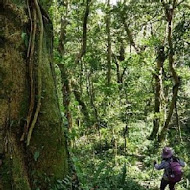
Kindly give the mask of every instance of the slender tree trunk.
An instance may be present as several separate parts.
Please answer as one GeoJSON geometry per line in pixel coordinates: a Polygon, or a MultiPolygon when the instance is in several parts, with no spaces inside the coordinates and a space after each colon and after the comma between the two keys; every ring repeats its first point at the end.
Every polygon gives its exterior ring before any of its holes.
{"type": "Polygon", "coordinates": [[[83,30],[82,43],[81,48],[79,52],[75,61],[76,64],[78,64],[81,60],[84,55],[85,55],[87,47],[87,29],[88,19],[90,11],[90,6],[91,0],[86,0],[86,7],[83,20],[83,30]]]}
{"type": "Polygon", "coordinates": [[[0,126],[1,130],[0,135],[0,153],[3,159],[3,163],[0,168],[0,187],[5,190],[17,189],[28,190],[39,188],[43,190],[52,188],[58,179],[62,179],[67,175],[69,170],[68,157],[66,142],[62,128],[62,120],[59,107],[54,77],[54,66],[52,63],[52,26],[51,21],[37,1],[28,3],[28,9],[32,12],[25,13],[26,2],[22,4],[13,3],[9,1],[0,2],[0,28],[2,29],[0,51],[0,73],[3,77],[0,83],[0,94],[2,95],[0,101],[1,108],[0,113],[0,126]],[[26,58],[30,51],[30,56],[35,53],[36,56],[32,58],[36,61],[35,69],[31,75],[30,58],[26,58]],[[31,35],[31,40],[27,41],[27,26],[35,21],[36,26],[32,24],[30,29],[31,35]],[[24,131],[24,141],[19,142],[24,131]],[[29,123],[28,127],[25,123],[25,117],[29,123]],[[35,81],[35,91],[32,90],[34,83],[35,81]],[[32,100],[34,94],[36,100],[32,100]],[[30,109],[32,113],[29,117],[30,109]],[[37,20],[34,20],[35,16],[37,20]]]}
{"type": "Polygon", "coordinates": [[[124,68],[122,73],[120,66],[120,62],[125,60],[125,50],[124,45],[122,40],[120,40],[121,42],[119,56],[117,56],[113,54],[113,59],[116,66],[117,82],[119,85],[119,90],[121,90],[121,85],[123,82],[123,77],[127,68],[127,67],[124,68]]]}
{"type": "Polygon", "coordinates": [[[90,103],[92,107],[94,110],[94,123],[98,123],[99,118],[98,113],[98,111],[96,107],[94,102],[95,100],[95,96],[94,87],[93,83],[90,78],[90,73],[87,77],[88,85],[88,92],[90,99],[90,103]]]}
{"type": "Polygon", "coordinates": [[[128,131],[128,126],[126,123],[126,125],[123,132],[124,142],[124,151],[126,154],[127,150],[127,145],[128,131]]]}
{"type": "Polygon", "coordinates": [[[180,142],[182,142],[181,130],[179,118],[177,106],[177,104],[175,104],[175,110],[176,120],[176,124],[178,132],[180,142]]]}
{"type": "Polygon", "coordinates": [[[174,13],[176,6],[177,1],[175,0],[173,0],[173,7],[172,9],[168,8],[166,4],[162,1],[163,5],[165,9],[166,16],[168,23],[168,35],[169,53],[169,68],[172,75],[172,76],[174,83],[173,90],[173,94],[171,102],[169,109],[168,115],[163,128],[159,136],[159,142],[163,142],[166,136],[168,128],[169,128],[169,124],[171,120],[176,103],[177,99],[178,91],[180,84],[180,79],[176,72],[174,68],[174,53],[172,35],[172,28],[174,16],[174,13]]]}
{"type": "Polygon", "coordinates": [[[68,78],[68,74],[66,72],[65,66],[63,64],[59,64],[60,71],[61,71],[62,87],[63,101],[63,105],[65,109],[64,111],[68,122],[68,130],[70,131],[72,128],[72,114],[70,110],[71,95],[71,91],[70,82],[68,78]]]}
{"type": "MultiPolygon", "coordinates": [[[[59,68],[61,72],[62,88],[63,99],[63,103],[65,110],[65,112],[64,110],[68,123],[68,130],[70,131],[72,128],[72,115],[70,109],[70,105],[71,89],[69,77],[66,69],[64,64],[58,64],[59,68]]],[[[65,16],[64,14],[63,19],[61,22],[61,28],[59,42],[58,51],[62,59],[64,57],[65,51],[66,37],[67,33],[66,30],[68,23],[68,11],[69,5],[68,1],[65,1],[65,16]]]]}
{"type": "Polygon", "coordinates": [[[163,66],[165,59],[164,48],[162,45],[158,50],[158,55],[157,60],[156,71],[154,75],[155,83],[155,92],[154,109],[154,115],[153,126],[153,130],[149,138],[150,139],[152,140],[156,138],[159,131],[160,126],[160,122],[161,106],[161,96],[163,93],[162,84],[163,66]]]}
{"type": "Polygon", "coordinates": [[[111,48],[111,34],[110,27],[111,21],[110,6],[110,0],[107,0],[107,4],[108,12],[106,16],[106,24],[107,40],[107,84],[110,85],[111,79],[111,62],[112,58],[111,60],[112,55],[111,48]]]}
{"type": "Polygon", "coordinates": [[[86,126],[91,126],[91,123],[89,113],[86,105],[84,101],[82,100],[78,85],[73,81],[72,82],[72,90],[74,94],[75,98],[78,102],[81,107],[81,111],[84,117],[84,121],[86,126]]]}

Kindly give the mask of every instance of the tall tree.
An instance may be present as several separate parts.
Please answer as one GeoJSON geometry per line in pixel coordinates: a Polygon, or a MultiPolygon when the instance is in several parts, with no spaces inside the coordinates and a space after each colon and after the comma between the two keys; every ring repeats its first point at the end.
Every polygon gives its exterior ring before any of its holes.
{"type": "MultiPolygon", "coordinates": [[[[72,115],[70,110],[71,94],[71,87],[68,73],[66,68],[64,64],[60,64],[60,62],[58,65],[61,72],[62,86],[63,102],[65,113],[68,123],[68,129],[71,130],[72,128],[72,115]]],[[[63,16],[61,13],[61,27],[59,40],[58,51],[60,55],[61,61],[64,57],[65,51],[66,38],[67,34],[67,30],[69,9],[69,1],[64,1],[63,3],[65,10],[64,8],[64,12],[63,16]]]]}
{"type": "Polygon", "coordinates": [[[164,0],[161,1],[165,10],[165,13],[168,26],[168,39],[167,37],[169,48],[169,53],[168,57],[169,63],[169,67],[172,77],[174,83],[173,88],[173,94],[169,109],[167,118],[165,122],[164,126],[159,136],[159,142],[162,142],[164,139],[167,133],[167,129],[169,128],[169,124],[171,120],[176,103],[177,99],[178,91],[180,83],[180,79],[174,67],[175,60],[174,59],[175,51],[174,53],[173,37],[172,32],[173,34],[173,25],[175,14],[176,7],[180,4],[177,3],[177,0],[173,0],[169,6],[168,6],[164,0]]]}
{"type": "Polygon", "coordinates": [[[110,85],[111,79],[111,67],[112,57],[111,42],[111,33],[110,29],[111,19],[110,0],[107,0],[107,8],[106,23],[107,40],[107,81],[108,85],[110,85]]]}
{"type": "Polygon", "coordinates": [[[1,92],[0,106],[1,104],[0,119],[1,132],[0,135],[0,144],[2,144],[0,151],[2,159],[2,164],[0,168],[0,173],[1,177],[0,183],[1,189],[23,189],[27,190],[34,189],[51,189],[58,179],[62,179],[67,175],[69,170],[67,145],[62,126],[62,118],[60,112],[57,96],[55,78],[54,65],[52,62],[52,25],[51,20],[47,14],[47,10],[51,4],[44,1],[39,2],[35,0],[33,1],[1,1],[0,20],[1,35],[0,36],[1,41],[0,52],[0,72],[2,76],[0,94],[1,92]],[[25,12],[25,7],[28,7],[28,13],[25,12]]]}
{"type": "Polygon", "coordinates": [[[163,76],[163,68],[164,62],[166,58],[164,48],[164,46],[159,46],[157,49],[157,56],[155,73],[153,73],[153,74],[155,81],[154,86],[155,84],[155,89],[154,96],[155,94],[154,103],[154,113],[153,128],[152,132],[149,138],[150,139],[156,139],[157,136],[160,128],[160,120],[161,108],[161,104],[163,92],[163,84],[162,80],[163,76]]]}
{"type": "Polygon", "coordinates": [[[88,19],[90,11],[90,6],[91,0],[86,0],[86,4],[83,20],[83,29],[82,42],[81,49],[80,49],[76,59],[76,63],[79,63],[84,55],[85,55],[87,47],[87,29],[88,19]]]}

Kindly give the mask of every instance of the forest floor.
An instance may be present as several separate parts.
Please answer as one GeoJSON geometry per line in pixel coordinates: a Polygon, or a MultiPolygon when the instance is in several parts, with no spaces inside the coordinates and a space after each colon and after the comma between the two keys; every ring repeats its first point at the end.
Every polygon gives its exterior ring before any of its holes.
{"type": "MultiPolygon", "coordinates": [[[[91,134],[87,136],[83,136],[76,141],[73,150],[73,159],[80,181],[81,185],[84,190],[93,190],[97,189],[102,190],[143,190],[147,189],[154,190],[159,189],[159,185],[162,175],[163,171],[157,171],[153,169],[153,161],[155,160],[160,161],[160,155],[161,147],[156,151],[152,141],[147,140],[148,134],[151,132],[147,130],[145,123],[139,122],[131,125],[129,135],[128,133],[127,148],[126,152],[123,151],[123,142],[121,138],[117,137],[117,148],[111,140],[109,141],[108,137],[101,141],[101,145],[98,134],[91,134]]],[[[185,172],[183,180],[176,186],[178,190],[186,190],[190,189],[189,185],[189,181],[187,177],[187,172],[185,172]]],[[[186,167],[184,171],[188,171],[190,167],[186,167]]]]}

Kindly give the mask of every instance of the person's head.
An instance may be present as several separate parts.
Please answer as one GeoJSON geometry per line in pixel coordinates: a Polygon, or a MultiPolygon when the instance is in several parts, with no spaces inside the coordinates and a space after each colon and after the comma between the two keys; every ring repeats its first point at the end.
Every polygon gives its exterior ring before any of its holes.
{"type": "Polygon", "coordinates": [[[169,147],[164,147],[162,151],[162,155],[161,155],[163,159],[168,159],[172,157],[173,155],[173,150],[169,147]]]}

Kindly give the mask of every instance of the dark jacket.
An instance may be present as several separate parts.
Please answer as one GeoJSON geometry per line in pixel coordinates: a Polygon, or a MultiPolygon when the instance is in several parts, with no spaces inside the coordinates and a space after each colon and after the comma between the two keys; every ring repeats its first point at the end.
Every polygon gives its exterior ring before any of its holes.
{"type": "Polygon", "coordinates": [[[183,167],[185,166],[185,162],[184,162],[178,158],[173,156],[173,157],[167,159],[163,159],[161,163],[159,164],[155,164],[155,169],[160,170],[164,169],[163,179],[164,178],[165,180],[169,180],[168,179],[170,164],[171,161],[176,161],[183,167]]]}

